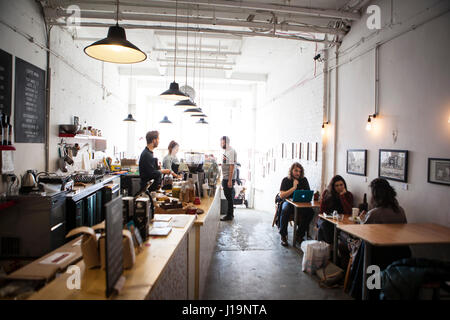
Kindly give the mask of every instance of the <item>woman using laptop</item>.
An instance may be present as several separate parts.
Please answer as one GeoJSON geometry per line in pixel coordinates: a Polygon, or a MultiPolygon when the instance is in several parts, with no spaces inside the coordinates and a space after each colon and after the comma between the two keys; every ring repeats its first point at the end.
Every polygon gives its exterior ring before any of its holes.
{"type": "MultiPolygon", "coordinates": [[[[319,212],[321,213],[332,214],[335,209],[340,214],[351,214],[353,205],[353,197],[352,193],[348,191],[346,183],[342,176],[336,175],[331,180],[327,188],[323,193],[319,212]]],[[[326,243],[333,244],[333,239],[334,229],[333,224],[323,219],[319,219],[317,224],[318,226],[318,240],[328,242],[326,243]]]]}
{"type": "MultiPolygon", "coordinates": [[[[280,197],[284,200],[291,197],[295,190],[311,190],[307,179],[304,175],[304,170],[301,164],[296,162],[291,165],[288,174],[289,175],[282,180],[280,188],[280,197]]],[[[281,239],[281,243],[284,247],[288,245],[287,238],[287,228],[290,218],[294,213],[294,207],[286,201],[283,201],[281,209],[281,213],[279,218],[279,222],[281,239]]],[[[300,222],[298,234],[299,239],[295,239],[302,241],[305,233],[314,215],[314,211],[309,208],[300,209],[300,222]]]]}

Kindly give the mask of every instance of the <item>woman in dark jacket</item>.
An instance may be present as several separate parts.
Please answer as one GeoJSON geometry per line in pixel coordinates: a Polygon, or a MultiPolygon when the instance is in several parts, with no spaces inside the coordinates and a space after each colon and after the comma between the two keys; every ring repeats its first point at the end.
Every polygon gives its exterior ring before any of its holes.
{"type": "MultiPolygon", "coordinates": [[[[304,170],[301,164],[296,162],[290,166],[288,177],[283,178],[280,188],[280,196],[283,200],[291,197],[295,190],[311,190],[307,179],[304,175],[304,170]]],[[[281,239],[281,243],[284,247],[288,245],[287,238],[287,228],[289,219],[294,213],[294,207],[285,200],[282,204],[279,223],[281,239]]],[[[300,223],[298,227],[298,239],[301,244],[302,239],[314,215],[313,209],[305,208],[300,211],[300,223]]]]}
{"type": "MultiPolygon", "coordinates": [[[[347,190],[347,186],[345,181],[340,175],[336,175],[331,180],[327,188],[323,193],[322,199],[319,212],[322,213],[331,214],[335,209],[340,214],[351,214],[353,205],[353,194],[347,190]]],[[[318,223],[318,240],[328,242],[326,243],[333,244],[333,237],[334,229],[332,223],[319,218],[318,223]]]]}

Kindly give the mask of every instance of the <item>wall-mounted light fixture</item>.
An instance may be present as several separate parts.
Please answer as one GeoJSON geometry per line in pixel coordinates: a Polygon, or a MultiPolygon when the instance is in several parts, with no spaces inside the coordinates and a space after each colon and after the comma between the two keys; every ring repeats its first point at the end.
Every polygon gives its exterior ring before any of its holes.
{"type": "Polygon", "coordinates": [[[207,124],[209,123],[205,121],[204,118],[201,118],[200,120],[195,123],[200,124],[207,124]]]}
{"type": "Polygon", "coordinates": [[[322,136],[323,135],[325,134],[325,125],[328,125],[329,123],[329,121],[325,121],[327,122],[323,122],[321,129],[322,136]]]}
{"type": "Polygon", "coordinates": [[[376,114],[371,114],[373,115],[369,115],[368,120],[366,126],[366,130],[369,131],[372,129],[372,117],[373,119],[376,118],[376,114]]]}

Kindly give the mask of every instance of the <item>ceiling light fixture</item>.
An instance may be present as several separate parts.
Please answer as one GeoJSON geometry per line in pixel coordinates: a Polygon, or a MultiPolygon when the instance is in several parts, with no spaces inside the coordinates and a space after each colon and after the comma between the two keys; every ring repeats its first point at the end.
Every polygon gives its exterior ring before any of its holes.
{"type": "Polygon", "coordinates": [[[176,101],[185,100],[187,96],[182,92],[179,90],[179,86],[176,82],[176,65],[177,43],[177,19],[178,1],[176,1],[176,10],[175,31],[175,40],[174,61],[174,79],[172,83],[170,85],[169,89],[164,92],[159,96],[162,98],[168,100],[172,100],[176,101]]]}
{"type": "Polygon", "coordinates": [[[107,38],[98,41],[84,48],[84,53],[95,59],[102,61],[121,64],[129,64],[141,62],[146,60],[147,56],[145,53],[126,39],[125,29],[119,26],[118,22],[119,18],[119,0],[117,2],[116,25],[109,27],[107,38]]]}
{"type": "Polygon", "coordinates": [[[209,123],[205,121],[204,118],[201,118],[200,120],[195,123],[200,124],[207,124],[209,123]]]}
{"type": "Polygon", "coordinates": [[[132,114],[128,114],[128,115],[129,116],[122,121],[135,122],[137,121],[133,118],[132,114]]]}
{"type": "Polygon", "coordinates": [[[190,115],[198,114],[202,114],[203,113],[201,109],[202,108],[190,108],[184,111],[184,113],[186,113],[190,115]]]}
{"type": "Polygon", "coordinates": [[[158,123],[165,124],[172,124],[172,123],[168,118],[167,116],[164,116],[163,120],[162,120],[158,123]]]}
{"type": "MultiPolygon", "coordinates": [[[[189,42],[189,9],[187,9],[187,19],[186,36],[187,40],[186,49],[186,65],[185,88],[189,87],[188,86],[187,82],[188,66],[188,62],[189,42]]],[[[182,100],[176,103],[175,106],[177,107],[190,108],[194,108],[198,106],[190,99],[194,99],[188,95],[187,92],[183,92],[188,98],[189,99],[182,100]]],[[[195,73],[195,68],[194,71],[195,73]]]]}

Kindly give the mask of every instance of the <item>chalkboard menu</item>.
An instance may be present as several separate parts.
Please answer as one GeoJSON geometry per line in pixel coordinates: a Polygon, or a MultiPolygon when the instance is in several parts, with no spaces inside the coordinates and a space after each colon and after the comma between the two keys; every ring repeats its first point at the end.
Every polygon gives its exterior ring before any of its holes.
{"type": "Polygon", "coordinates": [[[45,135],[45,71],[21,59],[16,57],[15,68],[15,98],[14,121],[14,141],[20,143],[44,143],[45,135]]]}
{"type": "Polygon", "coordinates": [[[12,87],[12,55],[0,49],[0,113],[4,113],[11,116],[11,99],[12,93],[11,95],[12,87]]]}
{"type": "Polygon", "coordinates": [[[116,198],[105,204],[106,211],[105,216],[105,257],[106,279],[106,296],[109,297],[115,290],[116,283],[118,282],[122,275],[123,271],[123,241],[122,230],[123,228],[122,197],[116,197],[116,198]]]}

